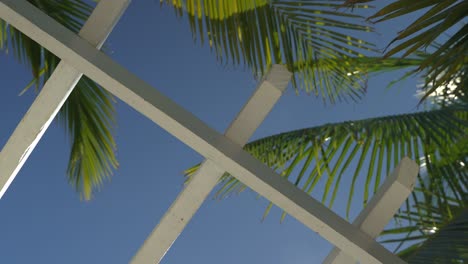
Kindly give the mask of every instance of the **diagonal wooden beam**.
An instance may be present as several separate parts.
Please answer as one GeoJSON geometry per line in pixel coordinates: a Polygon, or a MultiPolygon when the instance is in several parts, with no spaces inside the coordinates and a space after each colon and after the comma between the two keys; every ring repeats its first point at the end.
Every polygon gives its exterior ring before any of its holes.
{"type": "Polygon", "coordinates": [[[212,161],[258,193],[274,203],[308,227],[362,263],[392,263],[396,264],[405,263],[382,246],[369,236],[343,219],[306,193],[302,191],[268,167],[244,151],[240,146],[208,126],[191,113],[184,109],[88,43],[75,34],[48,17],[25,0],[0,0],[0,17],[17,28],[61,58],[65,60],[119,98],[138,111],[206,158],[212,161]]]}
{"type": "MultiPolygon", "coordinates": [[[[354,221],[353,225],[360,229],[374,239],[379,235],[407,198],[411,194],[417,178],[419,167],[417,163],[405,157],[399,164],[378,190],[367,205],[354,221]]],[[[357,261],[347,254],[335,247],[326,258],[323,263],[326,264],[343,264],[356,263],[357,261]]]]}
{"type": "MultiPolygon", "coordinates": [[[[41,138],[83,74],[62,60],[57,66],[54,72],[50,77],[33,103],[18,125],[2,150],[0,154],[0,200],[41,138]]],[[[130,0],[114,0],[112,1],[100,1],[99,3],[79,33],[79,35],[91,45],[95,47],[100,48],[118,21],[130,2],[130,0]]]]}
{"type": "MultiPolygon", "coordinates": [[[[134,257],[131,262],[134,264],[159,263],[196,212],[221,178],[225,171],[210,160],[205,160],[202,164],[199,169],[176,199],[134,257]]],[[[291,75],[285,67],[280,65],[274,65],[266,77],[260,84],[252,96],[226,131],[225,136],[243,147],[279,99],[290,81],[291,75]]]]}

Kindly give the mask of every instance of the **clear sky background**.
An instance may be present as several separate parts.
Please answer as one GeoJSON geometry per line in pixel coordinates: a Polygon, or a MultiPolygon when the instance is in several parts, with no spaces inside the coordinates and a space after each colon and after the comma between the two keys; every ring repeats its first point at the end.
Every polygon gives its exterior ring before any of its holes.
{"type": "MultiPolygon", "coordinates": [[[[65,174],[69,152],[69,146],[64,130],[54,121],[0,202],[0,263],[12,264],[21,263],[90,263],[127,263],[138,249],[183,187],[183,170],[202,160],[201,156],[178,141],[149,120],[119,101],[117,105],[118,125],[115,131],[120,167],[113,177],[90,202],[81,201],[68,182],[65,174]]],[[[255,89],[257,83],[248,69],[227,67],[218,63],[208,47],[193,42],[187,20],[177,19],[170,7],[159,8],[157,1],[134,0],[107,42],[115,60],[180,104],[217,130],[223,132],[255,89]]],[[[266,263],[273,264],[320,263],[333,246],[290,216],[280,225],[280,210],[274,208],[271,215],[262,223],[261,217],[268,201],[257,199],[253,192],[249,191],[222,201],[207,200],[161,263],[266,263]]],[[[417,101],[414,96],[417,80],[409,79],[388,90],[386,84],[402,75],[400,71],[370,79],[366,97],[358,103],[343,103],[325,106],[320,99],[300,93],[298,96],[290,86],[253,138],[257,138],[290,130],[341,121],[417,111],[417,101]]],[[[36,96],[32,90],[21,96],[17,95],[30,80],[30,73],[10,57],[0,53],[0,82],[2,93],[0,97],[0,146],[4,145],[9,136],[36,96]]],[[[386,36],[375,34],[371,36],[381,49],[393,35],[406,24],[379,25],[380,32],[385,32],[386,36]]],[[[333,210],[343,215],[347,200],[347,185],[344,181],[333,210]]],[[[352,215],[357,215],[361,206],[357,202],[352,215]]]]}

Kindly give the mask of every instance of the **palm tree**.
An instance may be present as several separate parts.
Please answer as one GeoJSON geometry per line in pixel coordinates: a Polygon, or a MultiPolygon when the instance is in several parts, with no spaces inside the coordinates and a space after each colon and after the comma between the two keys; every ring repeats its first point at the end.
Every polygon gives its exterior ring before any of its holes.
{"type": "MultiPolygon", "coordinates": [[[[429,192],[428,186],[417,188],[413,194],[416,198],[411,208],[398,213],[395,218],[399,224],[395,227],[384,231],[381,236],[382,242],[395,244],[399,255],[410,263],[464,263],[468,258],[468,250],[466,246],[468,242],[468,190],[467,186],[468,170],[463,162],[458,161],[452,162],[446,161],[440,164],[427,166],[427,170],[433,178],[452,186],[457,186],[463,188],[450,188],[450,192],[429,192]],[[449,184],[448,180],[454,181],[449,184]]],[[[467,145],[465,139],[464,151],[459,153],[460,158],[466,158],[467,145]]]]}
{"type": "MultiPolygon", "coordinates": [[[[99,186],[105,178],[111,175],[113,169],[117,167],[118,163],[115,156],[115,144],[112,134],[114,107],[112,95],[88,78],[83,76],[63,106],[58,115],[58,119],[67,131],[71,139],[71,148],[68,171],[69,182],[75,186],[82,194],[84,198],[90,199],[93,188],[99,186]]],[[[58,64],[60,59],[5,22],[0,19],[0,49],[5,52],[12,53],[19,62],[23,63],[30,68],[33,76],[32,84],[38,89],[46,82],[58,64]]],[[[86,1],[80,0],[65,0],[59,1],[37,0],[39,1],[28,1],[72,31],[78,32],[93,10],[92,6],[86,1]]]]}
{"type": "Polygon", "coordinates": [[[440,0],[436,1],[426,0],[421,1],[397,0],[383,8],[368,18],[377,23],[412,13],[426,11],[420,16],[414,22],[396,36],[389,44],[389,47],[395,43],[399,44],[387,51],[385,57],[391,56],[403,51],[402,57],[406,57],[422,49],[433,49],[432,53],[419,65],[417,71],[424,71],[426,76],[424,88],[426,88],[425,98],[435,91],[438,87],[442,87],[454,82],[460,82],[452,92],[460,96],[466,93],[467,67],[468,43],[467,45],[468,33],[468,25],[464,21],[468,13],[468,2],[461,0],[440,0]]]}
{"type": "MultiPolygon", "coordinates": [[[[372,57],[363,55],[363,51],[373,52],[373,44],[343,33],[350,30],[367,32],[372,31],[370,27],[351,22],[360,16],[336,11],[332,8],[339,8],[341,3],[313,3],[274,1],[270,7],[269,1],[258,1],[247,6],[242,2],[220,1],[227,13],[218,13],[224,9],[217,8],[217,1],[203,1],[204,5],[191,5],[192,1],[186,2],[177,1],[175,8],[181,16],[187,9],[194,34],[198,32],[199,38],[203,43],[205,35],[219,60],[238,64],[245,63],[258,75],[264,72],[274,63],[283,63],[295,74],[294,85],[332,102],[342,99],[352,98],[356,100],[365,93],[365,79],[368,73],[419,65],[421,58],[413,58],[402,60],[392,58],[382,59],[376,54],[372,57]],[[266,25],[259,28],[251,25],[266,25]]],[[[85,199],[90,199],[95,188],[99,187],[118,165],[114,152],[115,144],[112,134],[114,108],[112,95],[84,76],[59,113],[58,118],[69,133],[71,140],[71,149],[68,173],[70,183],[75,186],[85,199]]],[[[0,49],[6,52],[12,52],[17,59],[31,69],[33,80],[22,92],[35,85],[37,90],[48,79],[59,61],[57,57],[8,24],[0,20],[0,49]]],[[[88,2],[83,0],[48,1],[44,0],[28,0],[34,5],[72,31],[77,33],[94,8],[88,2]]]]}
{"type": "MultiPolygon", "coordinates": [[[[284,177],[291,179],[297,186],[310,193],[321,179],[325,184],[322,201],[332,207],[343,175],[352,161],[357,163],[349,190],[348,216],[357,181],[363,183],[365,187],[362,200],[365,205],[370,195],[376,191],[383,176],[404,156],[409,156],[426,168],[427,176],[419,175],[418,189],[406,203],[404,211],[422,219],[431,217],[431,209],[421,210],[421,202],[417,194],[425,194],[426,203],[435,202],[432,208],[445,218],[438,225],[448,224],[455,216],[450,211],[455,198],[460,209],[466,207],[467,176],[466,172],[467,140],[466,61],[468,28],[459,22],[466,17],[467,1],[436,1],[428,0],[418,1],[396,0],[368,18],[376,22],[381,22],[423,9],[430,8],[396,37],[389,45],[408,39],[387,52],[383,58],[387,59],[403,50],[402,58],[417,58],[417,68],[406,75],[423,73],[425,77],[421,101],[437,93],[443,98],[436,101],[439,106],[428,112],[378,118],[326,125],[282,133],[257,140],[248,144],[245,149],[253,155],[276,170],[284,177]],[[459,30],[447,39],[439,38],[457,25],[459,30]],[[361,169],[368,169],[365,179],[358,181],[361,169]],[[444,41],[440,45],[435,41],[444,41]]],[[[176,5],[181,13],[186,8],[192,30],[203,34],[203,29],[196,20],[206,19],[206,32],[222,32],[209,39],[217,54],[223,54],[222,42],[234,43],[246,48],[254,46],[235,38],[247,34],[250,41],[255,41],[257,35],[265,35],[248,26],[248,21],[252,19],[253,6],[245,7],[244,13],[232,18],[240,9],[235,0],[225,9],[209,8],[203,11],[201,6],[184,6],[180,0],[176,5]],[[224,37],[223,28],[231,28],[232,24],[246,28],[236,36],[224,37]]],[[[288,32],[301,31],[293,34],[293,42],[302,42],[301,33],[307,32],[309,38],[318,44],[322,39],[321,30],[309,25],[318,22],[316,6],[322,4],[331,7],[330,2],[288,1],[256,1],[254,7],[258,13],[256,22],[260,24],[271,13],[278,17],[277,24],[291,26],[288,32]],[[303,15],[309,6],[314,6],[310,16],[303,15]]],[[[322,83],[312,82],[312,86],[308,86],[310,77],[315,82],[316,75],[300,75],[304,72],[321,71],[321,60],[314,57],[305,58],[293,54],[277,61],[291,64],[286,58],[297,58],[302,68],[288,67],[298,76],[304,79],[306,91],[320,90],[322,83]]],[[[420,237],[421,241],[401,253],[405,256],[431,251],[437,240],[455,234],[451,232],[444,236],[431,237],[432,233],[420,237]]],[[[222,198],[231,193],[243,191],[246,187],[228,174],[224,174],[217,196],[222,198]]],[[[461,239],[444,244],[458,250],[446,251],[446,257],[457,260],[466,258],[466,250],[461,250],[466,243],[466,232],[459,232],[461,239]]],[[[350,0],[332,6],[348,6],[359,8],[369,0],[350,0]]],[[[353,65],[361,65],[359,55],[345,54],[347,62],[354,60],[353,65]]],[[[255,69],[257,64],[248,57],[243,60],[255,69]]],[[[204,1],[205,5],[216,7],[217,1],[204,1]]],[[[196,170],[197,166],[186,171],[186,175],[191,176],[196,170]]],[[[268,25],[268,32],[279,34],[272,25],[268,25]]],[[[268,52],[256,60],[272,58],[268,52]]],[[[464,225],[456,225],[459,231],[466,227],[466,214],[464,225]]],[[[264,218],[274,204],[270,203],[265,212],[264,218]]],[[[354,69],[349,68],[342,73],[355,73],[354,69]]],[[[400,231],[404,233],[409,230],[403,227],[400,231]]],[[[274,37],[270,34],[268,40],[273,41],[274,37]]],[[[373,72],[369,68],[361,72],[373,72]]],[[[331,59],[339,61],[344,57],[331,59]]],[[[417,263],[417,257],[410,261],[417,263]]],[[[396,217],[402,218],[401,211],[396,217]]],[[[402,242],[409,238],[399,238],[402,242]]],[[[297,51],[293,49],[284,53],[297,51]]],[[[307,41],[304,46],[311,45],[307,41]]],[[[284,42],[288,43],[286,36],[284,42]]]]}
{"type": "MultiPolygon", "coordinates": [[[[361,11],[368,7],[365,0],[346,1],[264,0],[190,0],[164,1],[160,2],[173,6],[179,16],[187,15],[194,37],[209,44],[219,61],[236,65],[247,65],[255,76],[262,76],[273,63],[284,64],[294,74],[293,81],[294,88],[322,97],[324,101],[334,103],[341,100],[357,100],[365,94],[366,78],[370,74],[408,67],[417,67],[408,74],[425,73],[424,100],[439,87],[455,86],[456,102],[426,112],[346,122],[287,132],[251,142],[245,149],[292,181],[309,194],[320,180],[325,181],[326,188],[322,200],[332,207],[342,176],[346,173],[351,162],[357,162],[350,188],[350,200],[355,196],[354,187],[362,170],[368,169],[367,176],[362,181],[366,187],[362,199],[364,204],[379,185],[384,174],[405,155],[426,164],[428,174],[419,181],[420,193],[438,198],[437,210],[445,214],[451,205],[450,201],[468,189],[463,168],[453,166],[441,173],[444,164],[467,163],[465,149],[458,147],[466,144],[468,105],[466,99],[466,57],[449,55],[467,53],[467,27],[463,27],[442,44],[436,45],[434,40],[460,21],[465,12],[466,1],[421,1],[397,0],[370,17],[376,22],[391,19],[422,8],[431,7],[396,38],[395,43],[404,38],[410,39],[387,52],[383,58],[373,44],[353,36],[352,32],[371,32],[372,28],[362,23],[363,17],[343,8],[351,5],[354,11],[361,11]],[[436,48],[428,53],[420,49],[430,45],[436,48]],[[395,57],[400,51],[405,51],[403,58],[395,57]],[[426,27],[431,30],[412,36],[426,27]],[[447,12],[458,14],[450,20],[447,12]]],[[[112,95],[84,76],[59,113],[59,119],[69,134],[72,142],[68,172],[69,181],[86,199],[90,199],[95,188],[100,186],[118,165],[114,152],[115,144],[112,134],[114,109],[112,95]]],[[[58,58],[6,23],[0,20],[0,49],[12,52],[19,61],[26,64],[32,71],[34,83],[38,89],[48,78],[58,63],[58,58]]],[[[84,0],[27,0],[76,33],[94,8],[84,0]]],[[[220,196],[246,188],[234,178],[226,174],[219,190],[220,196]]],[[[416,192],[407,202],[404,211],[414,213],[419,217],[430,215],[431,210],[420,210],[420,201],[416,192]]],[[[444,226],[455,218],[445,218],[439,226],[444,226]]],[[[196,166],[186,173],[191,175],[196,166]]]]}
{"type": "MultiPolygon", "coordinates": [[[[412,263],[449,263],[446,259],[466,259],[468,255],[466,244],[468,240],[468,221],[466,217],[468,202],[468,136],[468,103],[463,102],[430,111],[329,124],[282,133],[253,141],[245,146],[245,150],[273,168],[281,175],[291,180],[299,188],[310,194],[320,182],[324,183],[322,202],[330,207],[334,204],[339,188],[344,192],[341,180],[349,170],[350,164],[358,164],[352,175],[352,184],[344,191],[349,193],[346,215],[349,216],[352,202],[358,195],[362,195],[363,207],[371,195],[377,191],[383,175],[387,175],[405,155],[417,161],[421,167],[417,187],[395,218],[404,220],[395,222],[396,227],[382,233],[382,238],[393,237],[384,241],[406,245],[414,240],[418,241],[397,253],[412,263]],[[440,262],[427,262],[434,256],[430,253],[443,251],[440,262]],[[354,190],[357,184],[364,184],[364,193],[358,193],[354,190]],[[432,248],[444,246],[437,250],[432,248]]],[[[230,175],[226,173],[221,180],[220,186],[216,194],[217,198],[223,198],[234,192],[240,193],[247,187],[230,175]]],[[[198,165],[186,170],[187,182],[197,169],[198,165]]],[[[267,216],[273,204],[267,206],[263,218],[267,216]]],[[[281,221],[285,219],[286,213],[282,213],[281,221]]]]}

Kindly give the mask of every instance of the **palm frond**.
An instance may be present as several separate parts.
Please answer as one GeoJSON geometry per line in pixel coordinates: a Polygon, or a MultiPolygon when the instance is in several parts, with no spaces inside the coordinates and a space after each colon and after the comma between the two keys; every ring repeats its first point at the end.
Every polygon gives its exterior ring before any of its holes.
{"type": "MultiPolygon", "coordinates": [[[[98,188],[106,177],[110,175],[112,171],[117,165],[115,154],[115,144],[111,133],[114,122],[113,116],[114,114],[113,99],[112,95],[88,78],[83,77],[78,83],[57,116],[67,129],[71,140],[71,150],[68,170],[69,180],[85,199],[90,199],[93,189],[98,188]]],[[[60,61],[60,59],[42,47],[25,35],[0,19],[0,50],[7,53],[12,53],[19,62],[24,64],[31,69],[33,80],[23,92],[33,85],[38,89],[47,81],[60,61]]],[[[63,0],[59,1],[37,0],[29,0],[29,2],[72,31],[78,32],[95,7],[83,0],[63,0]]]]}
{"type": "MultiPolygon", "coordinates": [[[[396,0],[384,7],[369,18],[376,23],[393,19],[416,12],[424,11],[415,21],[397,35],[391,42],[389,46],[395,43],[399,43],[388,51],[385,56],[392,56],[398,53],[402,53],[403,58],[420,50],[430,49],[435,46],[435,51],[429,56],[425,60],[419,67],[418,71],[425,71],[427,76],[425,84],[426,92],[423,100],[437,89],[437,88],[458,80],[467,79],[468,31],[468,26],[464,21],[468,13],[468,2],[463,0],[423,0],[419,1],[403,0],[396,0]],[[450,30],[456,30],[456,32],[447,38],[450,30]],[[439,46],[436,41],[442,41],[439,46]]],[[[458,93],[467,93],[466,86],[457,86],[458,93]]]]}
{"type": "MultiPolygon", "coordinates": [[[[351,203],[354,197],[355,188],[359,178],[359,182],[364,184],[363,200],[365,205],[371,194],[377,191],[383,176],[387,175],[405,155],[421,163],[420,157],[426,157],[425,163],[428,167],[432,164],[436,164],[454,146],[467,135],[468,105],[464,104],[431,111],[330,124],[288,132],[256,140],[246,145],[245,150],[258,159],[277,171],[282,176],[289,179],[298,187],[310,194],[321,180],[325,186],[323,192],[322,201],[332,207],[338,192],[343,176],[351,178],[352,183],[349,189],[349,194],[347,214],[349,214],[351,203]]],[[[230,175],[226,174],[221,181],[221,186],[217,193],[218,197],[222,198],[233,192],[241,192],[247,187],[230,175]]],[[[186,171],[187,176],[192,175],[198,166],[196,166],[186,171]]],[[[434,189],[434,193],[440,193],[441,189],[434,189]]]]}
{"type": "Polygon", "coordinates": [[[441,229],[432,236],[428,236],[425,242],[414,250],[411,255],[407,250],[406,255],[407,262],[412,264],[427,263],[465,263],[468,259],[468,210],[466,209],[460,213],[449,222],[439,228],[441,229]]]}
{"type": "Polygon", "coordinates": [[[114,151],[116,147],[111,131],[114,124],[114,104],[113,97],[86,76],[83,76],[63,106],[58,117],[62,124],[69,133],[71,140],[71,152],[67,171],[68,173],[69,181],[84,198],[88,201],[92,196],[93,190],[100,187],[105,179],[109,177],[118,164],[114,151]]]}
{"type": "Polygon", "coordinates": [[[401,243],[412,243],[411,245],[398,252],[398,255],[411,264],[440,263],[463,263],[468,260],[468,229],[468,209],[465,207],[462,211],[457,213],[454,217],[448,220],[444,219],[441,221],[435,221],[429,225],[429,228],[425,228],[417,224],[403,228],[395,228],[386,232],[386,235],[394,233],[402,236],[401,238],[384,241],[384,242],[401,243]]]}
{"type": "MultiPolygon", "coordinates": [[[[233,0],[179,0],[173,1],[161,0],[161,3],[166,3],[174,6],[177,14],[181,16],[187,14],[189,22],[194,38],[198,36],[202,43],[207,41],[219,60],[236,64],[246,64],[258,75],[263,75],[273,63],[286,64],[289,70],[294,73],[293,83],[295,87],[302,87],[305,91],[310,92],[334,102],[348,97],[355,98],[359,97],[364,91],[362,83],[365,82],[366,72],[353,69],[352,59],[364,57],[365,53],[373,53],[374,45],[357,37],[355,33],[368,32],[373,31],[370,27],[362,23],[362,16],[337,10],[341,5],[340,1],[329,1],[315,0],[311,1],[299,0],[294,1],[282,0],[257,0],[253,1],[233,0]],[[348,75],[351,71],[357,74],[348,75]]],[[[367,5],[357,5],[356,8],[367,8],[367,5]]]]}
{"type": "MultiPolygon", "coordinates": [[[[404,211],[400,211],[396,216],[397,222],[395,227],[384,231],[381,235],[384,243],[392,243],[398,245],[396,250],[400,256],[410,263],[462,263],[468,259],[468,217],[468,187],[467,183],[468,175],[468,168],[464,166],[460,166],[459,160],[453,160],[448,158],[453,161],[448,163],[446,159],[442,164],[432,165],[440,168],[436,171],[442,172],[442,174],[428,174],[426,177],[430,176],[432,182],[438,178],[445,182],[449,179],[462,172],[463,176],[458,175],[455,184],[460,187],[454,188],[450,187],[451,184],[438,184],[447,190],[441,195],[432,192],[425,186],[421,186],[412,193],[418,199],[413,199],[411,207],[404,211]],[[459,167],[456,171],[444,170],[443,167],[449,167],[451,166],[459,167]]],[[[458,159],[466,159],[467,155],[466,151],[459,156],[458,159]]]]}
{"type": "MultiPolygon", "coordinates": [[[[50,67],[57,64],[57,58],[50,53],[46,54],[43,48],[31,39],[4,21],[0,19],[0,50],[8,53],[12,53],[17,60],[31,69],[33,76],[38,87],[40,83],[40,75],[41,71],[46,71],[50,73],[50,67]]],[[[85,1],[81,0],[46,1],[48,0],[27,0],[32,4],[69,29],[77,33],[94,8],[85,1]]]]}

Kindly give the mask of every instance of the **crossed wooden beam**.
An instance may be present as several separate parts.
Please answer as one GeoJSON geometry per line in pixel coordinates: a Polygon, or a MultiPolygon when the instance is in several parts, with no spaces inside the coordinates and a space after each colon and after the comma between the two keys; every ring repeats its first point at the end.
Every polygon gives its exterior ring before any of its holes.
{"type": "Polygon", "coordinates": [[[278,100],[290,81],[291,75],[283,66],[275,64],[223,136],[189,112],[134,75],[103,53],[99,49],[129,4],[130,0],[101,0],[78,35],[70,31],[24,0],[0,0],[0,17],[58,56],[62,60],[7,142],[0,153],[0,194],[1,198],[80,78],[84,74],[93,80],[206,158],[199,170],[177,198],[131,261],[135,264],[158,263],[169,249],[226,170],[246,185],[278,206],[336,246],[324,263],[348,263],[358,261],[362,263],[405,263],[374,240],[411,192],[418,170],[418,165],[407,158],[403,159],[352,225],[265,165],[245,152],[242,148],[278,100]]]}

